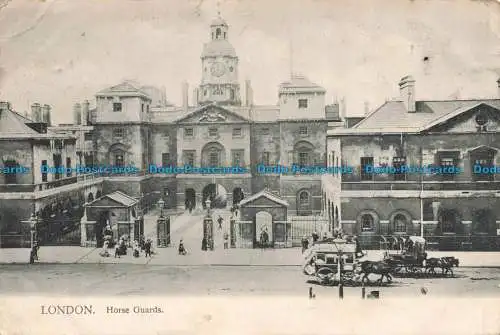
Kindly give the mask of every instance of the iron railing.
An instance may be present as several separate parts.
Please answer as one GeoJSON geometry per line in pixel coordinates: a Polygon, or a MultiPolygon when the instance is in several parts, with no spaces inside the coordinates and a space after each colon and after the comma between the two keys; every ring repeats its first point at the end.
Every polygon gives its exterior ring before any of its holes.
{"type": "Polygon", "coordinates": [[[388,191],[398,190],[417,191],[459,191],[496,190],[500,190],[500,181],[476,182],[468,181],[470,182],[452,181],[426,181],[422,182],[418,181],[403,181],[399,182],[383,181],[359,181],[355,182],[342,182],[341,184],[342,190],[347,190],[357,191],[366,190],[373,191],[377,190],[388,191]]]}

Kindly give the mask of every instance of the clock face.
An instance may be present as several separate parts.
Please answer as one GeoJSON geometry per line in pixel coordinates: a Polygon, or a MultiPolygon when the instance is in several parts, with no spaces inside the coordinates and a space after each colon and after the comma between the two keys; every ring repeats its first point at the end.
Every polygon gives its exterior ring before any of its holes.
{"type": "Polygon", "coordinates": [[[217,62],[212,65],[211,70],[212,75],[218,77],[222,76],[225,72],[225,66],[223,63],[217,62]]]}

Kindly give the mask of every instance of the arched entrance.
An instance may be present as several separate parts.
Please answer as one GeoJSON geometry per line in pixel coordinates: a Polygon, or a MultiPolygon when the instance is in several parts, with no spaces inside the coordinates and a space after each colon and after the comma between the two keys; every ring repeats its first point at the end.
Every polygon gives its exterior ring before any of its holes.
{"type": "Polygon", "coordinates": [[[244,194],[241,188],[239,187],[238,187],[233,190],[233,205],[235,205],[239,204],[240,201],[243,200],[244,196],[244,194]]]}
{"type": "Polygon", "coordinates": [[[472,219],[473,217],[472,224],[472,232],[475,234],[481,234],[496,235],[496,219],[494,213],[489,209],[480,209],[473,212],[472,219]]]}
{"type": "Polygon", "coordinates": [[[103,231],[104,233],[104,228],[106,227],[109,217],[109,213],[110,212],[106,211],[100,214],[99,219],[96,225],[96,231],[95,229],[96,239],[96,244],[98,248],[103,246],[104,240],[103,231]]]}
{"type": "Polygon", "coordinates": [[[206,208],[206,200],[210,198],[211,204],[211,208],[227,208],[227,192],[225,188],[221,185],[212,183],[204,187],[202,194],[202,202],[203,208],[206,208]]]}
{"type": "Polygon", "coordinates": [[[459,233],[460,224],[461,224],[459,215],[457,211],[448,209],[441,209],[438,218],[438,227],[441,233],[446,234],[454,234],[459,233]]]}
{"type": "Polygon", "coordinates": [[[307,216],[312,214],[311,205],[311,196],[308,190],[302,190],[298,192],[297,197],[297,215],[307,216]]]}
{"type": "Polygon", "coordinates": [[[185,208],[188,209],[190,208],[193,209],[196,207],[196,193],[194,189],[193,188],[189,188],[185,190],[185,208]]]}
{"type": "Polygon", "coordinates": [[[256,241],[259,246],[263,247],[271,245],[274,241],[273,226],[273,221],[272,216],[269,212],[261,211],[256,214],[255,219],[256,224],[255,225],[256,229],[255,230],[256,235],[255,237],[256,241]],[[263,241],[265,235],[267,235],[267,241],[263,242],[267,245],[262,245],[263,241]]]}

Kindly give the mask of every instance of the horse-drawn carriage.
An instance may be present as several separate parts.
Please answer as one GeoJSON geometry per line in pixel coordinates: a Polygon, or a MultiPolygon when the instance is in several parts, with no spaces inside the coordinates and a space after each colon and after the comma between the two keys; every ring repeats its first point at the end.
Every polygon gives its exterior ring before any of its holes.
{"type": "Polygon", "coordinates": [[[341,282],[346,283],[356,281],[355,274],[356,264],[358,260],[356,247],[356,243],[340,239],[334,239],[329,241],[316,242],[313,246],[306,251],[305,256],[305,260],[303,268],[303,273],[322,285],[336,285],[341,282]]]}
{"type": "Polygon", "coordinates": [[[441,268],[443,274],[453,273],[452,266],[459,266],[459,261],[454,257],[431,258],[427,258],[426,245],[426,241],[424,238],[416,236],[408,236],[400,245],[399,250],[393,250],[387,249],[385,252],[383,261],[390,266],[393,274],[397,276],[413,276],[436,275],[435,268],[441,268]]]}

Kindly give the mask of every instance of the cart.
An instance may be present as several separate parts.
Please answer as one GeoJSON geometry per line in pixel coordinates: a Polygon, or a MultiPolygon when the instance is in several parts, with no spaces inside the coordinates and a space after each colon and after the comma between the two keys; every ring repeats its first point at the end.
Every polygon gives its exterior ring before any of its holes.
{"type": "Polygon", "coordinates": [[[359,281],[355,272],[357,262],[356,247],[356,243],[340,239],[330,240],[332,241],[317,242],[305,252],[305,258],[303,268],[303,273],[313,281],[323,285],[337,285],[341,283],[345,285],[353,285],[359,281]]]}

